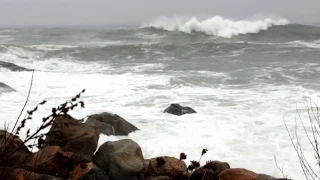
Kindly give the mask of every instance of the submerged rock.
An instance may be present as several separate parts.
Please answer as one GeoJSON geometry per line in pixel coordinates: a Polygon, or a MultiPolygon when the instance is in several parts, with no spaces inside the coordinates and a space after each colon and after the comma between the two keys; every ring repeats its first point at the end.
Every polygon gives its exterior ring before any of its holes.
{"type": "Polygon", "coordinates": [[[180,116],[181,115],[195,113],[197,112],[193,109],[189,107],[184,107],[178,104],[171,104],[169,107],[164,110],[164,113],[168,113],[180,116]]]}
{"type": "Polygon", "coordinates": [[[98,129],[100,134],[111,135],[126,135],[139,129],[121,117],[116,114],[113,114],[106,112],[100,114],[96,114],[89,116],[85,123],[98,129]]]}
{"type": "Polygon", "coordinates": [[[30,69],[19,66],[13,63],[8,62],[0,61],[0,67],[8,69],[12,71],[33,71],[33,69],[30,69]]]}
{"type": "Polygon", "coordinates": [[[92,157],[97,147],[99,138],[99,133],[95,128],[88,126],[88,125],[77,120],[68,115],[63,116],[61,115],[56,117],[49,132],[47,133],[44,146],[60,146],[64,152],[73,152],[73,159],[75,163],[92,162],[92,157]]]}
{"type": "Polygon", "coordinates": [[[16,91],[14,89],[4,83],[0,82],[0,93],[3,92],[9,92],[16,91]]]}
{"type": "Polygon", "coordinates": [[[99,149],[94,156],[94,163],[102,169],[107,172],[109,178],[113,180],[131,180],[134,178],[141,179],[143,176],[143,172],[145,168],[143,155],[142,154],[141,147],[135,142],[129,139],[125,139],[117,141],[104,143],[99,149]]]}

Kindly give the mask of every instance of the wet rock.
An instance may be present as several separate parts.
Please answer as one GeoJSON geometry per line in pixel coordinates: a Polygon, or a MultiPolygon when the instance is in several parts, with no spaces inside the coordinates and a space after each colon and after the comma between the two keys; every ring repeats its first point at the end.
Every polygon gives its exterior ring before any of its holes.
{"type": "Polygon", "coordinates": [[[184,161],[181,161],[175,157],[163,156],[164,157],[159,157],[150,159],[149,164],[144,174],[145,176],[145,178],[151,177],[162,176],[167,176],[171,178],[179,177],[183,179],[182,177],[189,176],[186,170],[187,170],[187,167],[184,161]]]}
{"type": "Polygon", "coordinates": [[[218,180],[218,175],[223,171],[230,168],[229,164],[225,162],[215,161],[208,161],[206,164],[198,169],[191,175],[190,180],[200,180],[204,179],[204,180],[208,179],[213,180],[218,180]]]}
{"type": "Polygon", "coordinates": [[[1,82],[0,83],[0,95],[2,91],[3,92],[9,92],[16,91],[14,89],[7,85],[1,82]]]}
{"type": "Polygon", "coordinates": [[[65,177],[69,178],[69,171],[72,171],[74,165],[71,158],[72,158],[72,153],[70,152],[63,152],[61,148],[58,146],[48,146],[31,155],[29,159],[24,163],[24,166],[31,167],[32,167],[32,171],[38,173],[42,174],[53,175],[61,177],[65,177]]]}
{"type": "Polygon", "coordinates": [[[90,163],[86,163],[78,164],[77,167],[76,165],[72,174],[72,179],[83,180],[109,180],[109,179],[105,171],[102,170],[97,166],[93,163],[91,161],[90,163]]]}
{"type": "Polygon", "coordinates": [[[219,180],[252,180],[259,180],[258,177],[258,175],[254,172],[250,171],[246,169],[240,168],[232,168],[222,171],[218,176],[219,180]]]}
{"type": "Polygon", "coordinates": [[[121,117],[115,114],[107,113],[109,112],[105,112],[100,114],[96,114],[89,116],[85,123],[98,129],[100,134],[101,133],[107,135],[126,135],[139,129],[121,117]]]}
{"type": "Polygon", "coordinates": [[[15,136],[4,130],[0,130],[0,166],[11,166],[20,165],[24,163],[32,153],[28,150],[28,148],[24,145],[22,140],[19,137],[15,136]]]}
{"type": "Polygon", "coordinates": [[[98,143],[99,135],[98,131],[94,128],[87,125],[67,115],[68,116],[60,116],[56,117],[50,130],[47,134],[46,137],[44,146],[60,146],[62,149],[64,151],[73,153],[73,160],[75,163],[92,162],[92,157],[97,147],[98,143]]]}
{"type": "Polygon", "coordinates": [[[193,109],[189,107],[184,107],[178,104],[171,104],[169,107],[164,110],[164,113],[168,113],[180,116],[181,115],[195,113],[197,112],[193,109]]]}
{"type": "Polygon", "coordinates": [[[8,62],[0,61],[0,67],[8,69],[12,71],[33,71],[33,69],[30,69],[19,66],[13,63],[8,62]]]}
{"type": "Polygon", "coordinates": [[[109,178],[113,180],[131,180],[132,178],[141,179],[144,169],[144,160],[140,146],[135,142],[129,139],[126,139],[113,142],[107,142],[102,145],[99,149],[94,156],[94,160],[95,164],[105,171],[107,172],[109,178]]]}

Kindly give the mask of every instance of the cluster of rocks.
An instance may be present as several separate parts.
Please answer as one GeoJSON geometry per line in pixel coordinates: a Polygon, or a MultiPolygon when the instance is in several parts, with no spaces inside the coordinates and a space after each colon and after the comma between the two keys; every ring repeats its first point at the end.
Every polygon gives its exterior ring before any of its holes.
{"type": "MultiPolygon", "coordinates": [[[[125,139],[111,142],[111,141],[106,142],[97,149],[100,134],[111,135],[126,135],[139,129],[118,115],[105,112],[105,113],[90,115],[85,122],[77,120],[68,115],[61,115],[56,117],[40,148],[37,152],[32,152],[24,145],[22,140],[6,131],[0,130],[0,179],[37,180],[125,180],[226,180],[281,180],[270,176],[256,173],[245,169],[235,168],[231,168],[227,162],[211,161],[191,172],[183,160],[168,156],[156,157],[149,159],[144,159],[141,147],[131,139],[125,139]],[[4,159],[9,152],[11,155],[4,159]]],[[[176,105],[171,105],[176,109],[184,109],[176,105]]]]}

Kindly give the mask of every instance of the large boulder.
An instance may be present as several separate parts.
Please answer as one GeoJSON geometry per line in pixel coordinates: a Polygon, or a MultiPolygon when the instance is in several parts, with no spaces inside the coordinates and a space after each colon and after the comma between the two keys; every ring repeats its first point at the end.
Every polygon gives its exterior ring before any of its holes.
{"type": "Polygon", "coordinates": [[[73,152],[73,160],[75,163],[92,162],[92,157],[98,145],[99,135],[98,131],[94,128],[75,119],[68,115],[60,116],[56,117],[49,132],[47,133],[45,141],[44,146],[60,146],[64,152],[73,152]]]}
{"type": "Polygon", "coordinates": [[[24,166],[29,167],[32,171],[40,174],[44,174],[57,176],[67,178],[69,178],[69,172],[73,170],[74,165],[71,158],[72,158],[72,153],[70,152],[63,152],[61,148],[58,146],[48,146],[31,155],[29,159],[24,163],[24,166]]]}
{"type": "Polygon", "coordinates": [[[19,66],[13,63],[8,62],[0,61],[0,67],[8,69],[12,71],[33,71],[33,69],[30,69],[19,66]]]}
{"type": "Polygon", "coordinates": [[[182,161],[174,157],[164,156],[163,157],[159,157],[150,159],[148,167],[146,169],[144,174],[145,178],[161,176],[166,176],[171,178],[175,178],[180,177],[177,179],[184,179],[183,177],[189,176],[189,174],[187,172],[187,167],[184,161],[182,161]]]}
{"type": "Polygon", "coordinates": [[[4,130],[0,130],[0,166],[14,166],[23,164],[28,158],[31,154],[32,154],[24,144],[22,140],[19,137],[12,134],[4,130]]]}
{"type": "Polygon", "coordinates": [[[113,142],[107,142],[102,145],[99,149],[94,156],[94,161],[96,165],[107,172],[109,178],[113,180],[130,180],[133,178],[141,179],[143,175],[144,167],[144,160],[140,146],[135,142],[129,139],[126,139],[113,142]]]}
{"type": "Polygon", "coordinates": [[[219,180],[252,180],[259,180],[258,176],[259,175],[254,172],[250,171],[246,169],[240,168],[233,168],[222,171],[218,176],[219,180]]]}
{"type": "Polygon", "coordinates": [[[193,109],[189,107],[184,107],[178,104],[171,104],[169,107],[164,110],[164,113],[168,113],[180,116],[181,115],[195,113],[197,112],[193,109]]]}
{"type": "Polygon", "coordinates": [[[199,168],[191,175],[190,180],[202,180],[203,177],[206,177],[203,179],[218,180],[218,175],[223,171],[230,168],[229,164],[225,162],[215,161],[208,161],[205,165],[199,168]]]}
{"type": "Polygon", "coordinates": [[[116,114],[113,114],[106,112],[100,114],[96,114],[89,116],[85,123],[98,129],[100,134],[101,133],[107,135],[126,135],[139,129],[121,117],[116,114]]]}
{"type": "Polygon", "coordinates": [[[102,170],[97,166],[93,163],[91,162],[89,163],[84,163],[76,165],[73,171],[71,179],[75,179],[90,180],[109,180],[109,179],[105,171],[102,170]]]}

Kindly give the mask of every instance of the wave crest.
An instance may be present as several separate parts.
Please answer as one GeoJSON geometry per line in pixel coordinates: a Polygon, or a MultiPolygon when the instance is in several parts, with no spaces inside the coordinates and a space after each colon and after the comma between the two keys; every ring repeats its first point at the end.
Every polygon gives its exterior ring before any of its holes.
{"type": "Polygon", "coordinates": [[[266,30],[273,26],[281,25],[285,25],[289,24],[289,21],[285,19],[276,20],[268,18],[262,20],[254,21],[234,21],[218,16],[217,16],[201,21],[194,17],[188,20],[184,20],[183,18],[174,17],[176,18],[161,17],[157,19],[151,23],[143,26],[144,27],[154,28],[159,29],[170,31],[177,31],[187,33],[198,32],[202,32],[208,35],[217,36],[226,38],[230,38],[237,35],[244,34],[253,33],[257,33],[262,30],[266,30]]]}

